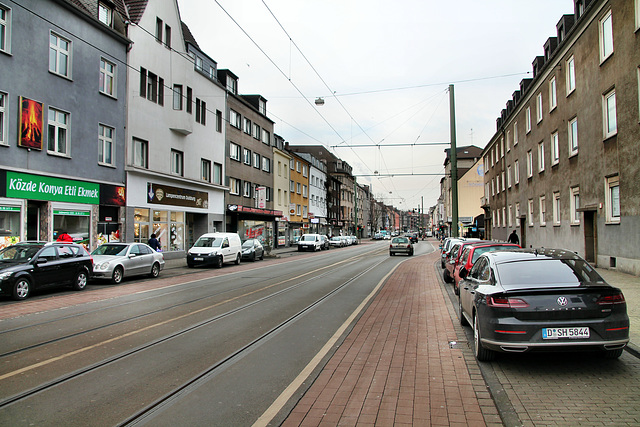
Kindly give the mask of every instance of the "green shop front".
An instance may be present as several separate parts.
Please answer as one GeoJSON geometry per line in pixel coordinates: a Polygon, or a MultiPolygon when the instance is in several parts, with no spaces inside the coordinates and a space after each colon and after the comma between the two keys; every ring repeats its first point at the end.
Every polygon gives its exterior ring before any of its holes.
{"type": "Polygon", "coordinates": [[[125,205],[125,196],[124,187],[120,186],[10,171],[0,170],[0,248],[17,242],[27,240],[54,241],[62,231],[69,233],[75,242],[81,244],[90,250],[105,242],[112,241],[119,241],[123,206],[125,205]]]}

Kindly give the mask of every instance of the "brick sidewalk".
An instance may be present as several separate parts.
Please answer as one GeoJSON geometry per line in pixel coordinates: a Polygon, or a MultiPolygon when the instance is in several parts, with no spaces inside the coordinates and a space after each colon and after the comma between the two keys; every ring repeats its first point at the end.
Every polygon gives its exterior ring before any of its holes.
{"type": "Polygon", "coordinates": [[[286,427],[295,426],[327,426],[478,425],[502,425],[497,409],[475,364],[467,367],[467,361],[474,363],[467,345],[458,346],[452,343],[458,341],[449,306],[433,267],[439,255],[436,250],[433,254],[408,259],[392,275],[347,337],[282,425],[286,427]]]}

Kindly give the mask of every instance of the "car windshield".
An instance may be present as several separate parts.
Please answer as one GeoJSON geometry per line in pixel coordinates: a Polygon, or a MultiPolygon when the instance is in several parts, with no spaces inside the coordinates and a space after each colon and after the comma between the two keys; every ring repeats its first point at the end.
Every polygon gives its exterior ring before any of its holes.
{"type": "Polygon", "coordinates": [[[314,241],[316,240],[316,236],[308,235],[303,235],[301,239],[303,241],[314,241]]]}
{"type": "Polygon", "coordinates": [[[14,245],[0,250],[0,261],[19,262],[25,262],[30,260],[42,247],[41,245],[14,245]]]}
{"type": "Polygon", "coordinates": [[[128,245],[125,245],[104,244],[92,251],[92,255],[100,255],[119,256],[123,256],[126,254],[128,245]]]}
{"type": "Polygon", "coordinates": [[[223,240],[222,238],[210,237],[201,237],[195,242],[194,247],[221,247],[223,240]]]}
{"type": "Polygon", "coordinates": [[[404,243],[408,243],[408,239],[404,237],[397,237],[392,240],[392,243],[397,243],[401,244],[404,243]]]}
{"type": "Polygon", "coordinates": [[[342,238],[338,236],[335,236],[333,237],[329,240],[336,241],[340,241],[342,238]]]}
{"type": "Polygon", "coordinates": [[[246,240],[242,245],[243,248],[252,248],[254,245],[254,240],[246,240]]]}
{"type": "Polygon", "coordinates": [[[497,246],[485,247],[475,248],[472,259],[472,264],[484,253],[502,250],[516,249],[516,247],[514,246],[506,246],[502,245],[504,246],[497,246]]]}
{"type": "Polygon", "coordinates": [[[577,286],[589,284],[596,284],[601,285],[605,283],[601,276],[587,263],[584,260],[574,259],[567,260],[563,259],[541,259],[539,260],[516,261],[499,264],[497,268],[501,283],[505,288],[551,287],[564,286],[577,286]]]}

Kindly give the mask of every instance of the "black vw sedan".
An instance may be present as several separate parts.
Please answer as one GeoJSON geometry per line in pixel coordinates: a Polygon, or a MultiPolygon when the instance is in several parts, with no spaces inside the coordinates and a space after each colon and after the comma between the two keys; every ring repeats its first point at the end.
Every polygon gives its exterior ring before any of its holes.
{"type": "Polygon", "coordinates": [[[610,285],[581,257],[572,252],[560,249],[524,249],[486,253],[478,258],[469,272],[462,271],[463,279],[460,283],[460,323],[472,326],[474,337],[474,353],[479,361],[491,361],[497,352],[553,351],[574,351],[585,350],[600,351],[607,358],[618,358],[629,340],[629,321],[625,300],[621,290],[610,285]]]}
{"type": "Polygon", "coordinates": [[[80,245],[69,243],[25,242],[6,247],[0,251],[0,295],[7,295],[16,300],[26,299],[34,289],[62,286],[71,286],[76,290],[83,290],[92,274],[93,266],[89,253],[80,245]]]}

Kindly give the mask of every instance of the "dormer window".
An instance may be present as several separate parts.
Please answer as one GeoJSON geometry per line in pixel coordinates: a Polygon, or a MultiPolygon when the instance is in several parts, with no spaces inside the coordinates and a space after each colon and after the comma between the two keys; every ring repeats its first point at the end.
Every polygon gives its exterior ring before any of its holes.
{"type": "Polygon", "coordinates": [[[98,20],[107,26],[111,27],[113,22],[113,9],[107,4],[103,2],[98,2],[98,20]]]}
{"type": "Polygon", "coordinates": [[[264,115],[266,116],[266,103],[264,100],[260,99],[259,102],[259,112],[264,115]]]}
{"type": "Polygon", "coordinates": [[[237,80],[233,79],[234,78],[227,77],[227,90],[234,94],[237,94],[237,80]]]}

